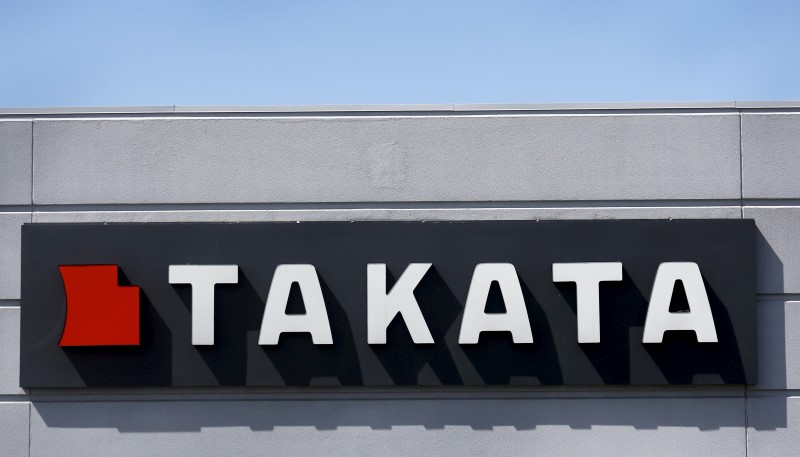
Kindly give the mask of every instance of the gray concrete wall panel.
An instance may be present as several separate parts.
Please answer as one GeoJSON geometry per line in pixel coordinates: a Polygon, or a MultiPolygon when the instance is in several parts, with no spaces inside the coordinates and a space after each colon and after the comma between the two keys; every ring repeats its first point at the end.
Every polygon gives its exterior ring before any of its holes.
{"type": "Polygon", "coordinates": [[[800,293],[800,234],[800,207],[754,207],[744,206],[742,217],[755,220],[759,234],[756,243],[757,271],[757,292],[765,294],[786,293],[800,293]]]}
{"type": "Polygon", "coordinates": [[[800,198],[800,181],[797,177],[797,172],[800,168],[800,113],[743,113],[742,118],[742,140],[743,198],[772,199],[784,198],[793,199],[800,198]]]}
{"type": "Polygon", "coordinates": [[[23,223],[31,221],[31,213],[0,213],[0,300],[16,299],[20,299],[20,266],[21,226],[23,223]]]}
{"type": "Polygon", "coordinates": [[[0,395],[17,394],[25,394],[24,390],[19,387],[19,378],[20,320],[20,307],[0,307],[0,395]]]}
{"type": "Polygon", "coordinates": [[[758,384],[751,388],[758,389],[800,389],[800,332],[796,331],[800,328],[800,301],[786,301],[774,298],[761,300],[758,304],[757,315],[758,384]]]}
{"type": "Polygon", "coordinates": [[[0,403],[0,455],[5,456],[25,456],[29,455],[29,441],[30,403],[26,401],[24,402],[4,402],[0,403]]]}
{"type": "Polygon", "coordinates": [[[34,136],[34,199],[37,204],[318,202],[440,201],[638,200],[642,199],[717,199],[740,198],[739,117],[733,114],[576,116],[430,116],[202,119],[97,119],[35,120],[34,136]]]}
{"type": "Polygon", "coordinates": [[[0,205],[31,205],[31,199],[32,121],[28,120],[0,120],[0,164],[0,205]]]}
{"type": "Polygon", "coordinates": [[[800,447],[800,403],[800,398],[791,394],[780,392],[766,393],[747,398],[748,427],[747,432],[747,457],[757,457],[796,456],[800,447]]]}
{"type": "Polygon", "coordinates": [[[670,456],[745,455],[744,398],[675,398],[583,399],[442,400],[255,401],[155,402],[34,402],[31,424],[31,456],[167,456],[182,455],[205,456],[318,455],[323,448],[326,456],[375,455],[479,455],[494,456],[523,455],[562,456],[609,455],[647,455],[670,456]]]}

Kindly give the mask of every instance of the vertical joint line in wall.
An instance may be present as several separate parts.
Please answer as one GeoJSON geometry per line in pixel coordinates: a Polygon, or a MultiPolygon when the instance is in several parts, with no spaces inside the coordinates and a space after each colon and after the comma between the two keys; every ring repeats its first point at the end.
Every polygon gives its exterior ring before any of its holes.
{"type": "Polygon", "coordinates": [[[744,177],[743,156],[743,150],[742,127],[742,113],[739,109],[739,144],[740,166],[740,218],[744,219],[743,218],[743,181],[744,177]]]}
{"type": "Polygon", "coordinates": [[[33,212],[34,198],[33,194],[34,188],[34,131],[35,119],[33,116],[31,119],[31,149],[30,172],[30,222],[33,223],[33,212]]]}
{"type": "Polygon", "coordinates": [[[748,387],[745,383],[744,392],[744,420],[745,442],[745,457],[747,457],[749,449],[749,441],[748,430],[749,426],[748,409],[747,405],[748,399],[747,395],[748,387]]]}
{"type": "Polygon", "coordinates": [[[31,427],[32,405],[32,401],[33,400],[29,401],[29,411],[28,424],[29,428],[28,445],[28,457],[32,456],[31,455],[31,444],[32,440],[31,439],[31,427]]]}
{"type": "Polygon", "coordinates": [[[30,222],[33,223],[34,197],[34,147],[34,139],[35,117],[31,117],[31,146],[30,185],[31,204],[30,209],[30,222]]]}

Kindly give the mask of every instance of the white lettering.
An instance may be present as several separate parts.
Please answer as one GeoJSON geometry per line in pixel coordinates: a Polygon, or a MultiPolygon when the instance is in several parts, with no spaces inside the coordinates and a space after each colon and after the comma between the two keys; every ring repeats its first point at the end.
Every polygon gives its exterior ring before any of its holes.
{"type": "Polygon", "coordinates": [[[411,263],[394,285],[389,293],[386,292],[386,264],[367,264],[367,304],[368,326],[368,344],[386,344],[386,329],[397,314],[401,315],[415,344],[434,344],[433,338],[427,326],[413,292],[431,266],[431,263],[411,263]]]}
{"type": "Polygon", "coordinates": [[[472,278],[463,315],[458,344],[478,344],[481,331],[511,331],[514,343],[533,343],[533,338],[520,283],[514,265],[507,263],[486,263],[476,265],[472,278]],[[507,312],[498,314],[485,314],[485,307],[492,282],[498,281],[507,312]]]}
{"type": "Polygon", "coordinates": [[[190,284],[192,291],[192,345],[214,345],[214,314],[215,310],[214,291],[216,284],[238,284],[238,265],[170,265],[168,272],[169,284],[190,284]]]}
{"type": "Polygon", "coordinates": [[[668,330],[694,330],[698,342],[717,342],[717,336],[708,298],[698,265],[693,262],[664,262],[658,267],[648,309],[644,328],[643,343],[662,343],[664,332],[668,330]],[[670,313],[669,308],[673,293],[675,284],[678,280],[682,281],[690,308],[690,312],[670,313]]]}
{"type": "Polygon", "coordinates": [[[622,262],[590,262],[588,263],[554,263],[552,267],[554,282],[576,282],[577,306],[578,343],[600,343],[599,283],[605,281],[622,281],[622,262]]]}
{"type": "Polygon", "coordinates": [[[266,302],[259,339],[259,345],[277,345],[282,332],[310,332],[314,344],[333,344],[331,331],[326,308],[315,266],[308,264],[289,264],[276,267],[266,302]],[[306,311],[305,315],[286,315],[286,309],[292,284],[296,282],[299,286],[306,311]]]}

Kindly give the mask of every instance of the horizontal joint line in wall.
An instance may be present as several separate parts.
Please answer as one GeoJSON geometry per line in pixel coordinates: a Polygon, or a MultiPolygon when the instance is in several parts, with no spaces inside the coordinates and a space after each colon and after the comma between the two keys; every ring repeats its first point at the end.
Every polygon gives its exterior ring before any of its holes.
{"type": "Polygon", "coordinates": [[[370,392],[299,392],[295,391],[281,392],[273,391],[268,393],[248,392],[233,394],[226,392],[215,392],[212,387],[203,392],[193,393],[139,393],[134,390],[128,392],[112,393],[101,392],[87,393],[79,391],[60,393],[34,393],[16,398],[26,397],[35,402],[44,401],[233,401],[319,401],[410,401],[505,400],[570,400],[593,399],[615,400],[619,399],[700,398],[744,398],[744,390],[714,390],[707,388],[694,391],[656,391],[638,392],[634,390],[617,391],[612,393],[605,393],[601,391],[566,392],[521,392],[501,393],[489,391],[485,392],[474,391],[462,393],[447,392],[404,392],[400,391],[370,392]]]}
{"type": "Polygon", "coordinates": [[[0,213],[29,213],[33,211],[33,206],[29,205],[0,205],[0,213]]]}
{"type": "Polygon", "coordinates": [[[763,301],[800,301],[800,293],[760,293],[757,295],[757,299],[763,301]]]}
{"type": "MultiPolygon", "coordinates": [[[[366,202],[285,202],[243,203],[98,203],[76,204],[35,204],[32,208],[33,212],[113,211],[175,211],[198,210],[428,210],[471,209],[480,210],[503,209],[558,209],[581,208],[651,208],[674,207],[678,208],[715,207],[740,207],[740,199],[722,199],[690,200],[673,199],[671,200],[573,200],[551,201],[388,201],[366,202]]],[[[0,211],[24,210],[30,211],[31,207],[15,206],[0,206],[0,211]]]]}

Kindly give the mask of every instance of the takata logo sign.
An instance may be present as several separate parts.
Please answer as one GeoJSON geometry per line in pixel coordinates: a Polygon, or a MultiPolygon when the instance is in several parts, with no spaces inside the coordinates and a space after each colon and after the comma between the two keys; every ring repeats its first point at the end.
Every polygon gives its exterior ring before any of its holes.
{"type": "Polygon", "coordinates": [[[416,222],[200,224],[30,224],[23,227],[23,303],[21,384],[25,386],[276,385],[429,385],[755,383],[754,225],[751,221],[530,221],[431,223],[416,222]]]}
{"type": "MultiPolygon", "coordinates": [[[[139,345],[139,287],[117,285],[117,265],[59,266],[66,290],[67,311],[64,329],[59,346],[139,345]]],[[[718,342],[707,293],[697,264],[689,262],[670,262],[659,265],[645,323],[643,343],[660,343],[667,330],[687,330],[695,332],[698,342],[718,342]],[[688,309],[679,313],[669,312],[676,281],[682,281],[687,292],[688,309]]],[[[517,272],[512,264],[480,264],[475,267],[461,324],[459,344],[478,344],[481,332],[509,331],[514,343],[534,343],[517,272]],[[492,282],[498,283],[507,312],[491,314],[484,312],[492,282]]],[[[275,271],[266,304],[259,340],[259,345],[277,345],[282,332],[309,332],[314,344],[333,344],[332,333],[317,272],[313,265],[279,265],[275,271]],[[286,308],[292,283],[299,286],[306,309],[304,315],[287,315],[286,308]]],[[[367,264],[367,316],[369,344],[386,344],[386,328],[397,315],[401,316],[413,341],[418,344],[435,343],[413,292],[432,264],[409,264],[390,292],[386,292],[386,264],[367,264]]],[[[577,326],[579,343],[600,343],[600,311],[599,286],[601,282],[622,281],[622,264],[618,262],[553,263],[553,281],[575,283],[577,291],[577,326]]],[[[192,345],[214,345],[214,285],[219,284],[236,284],[238,280],[238,265],[170,265],[168,281],[172,284],[188,284],[192,286],[192,345]]]]}

